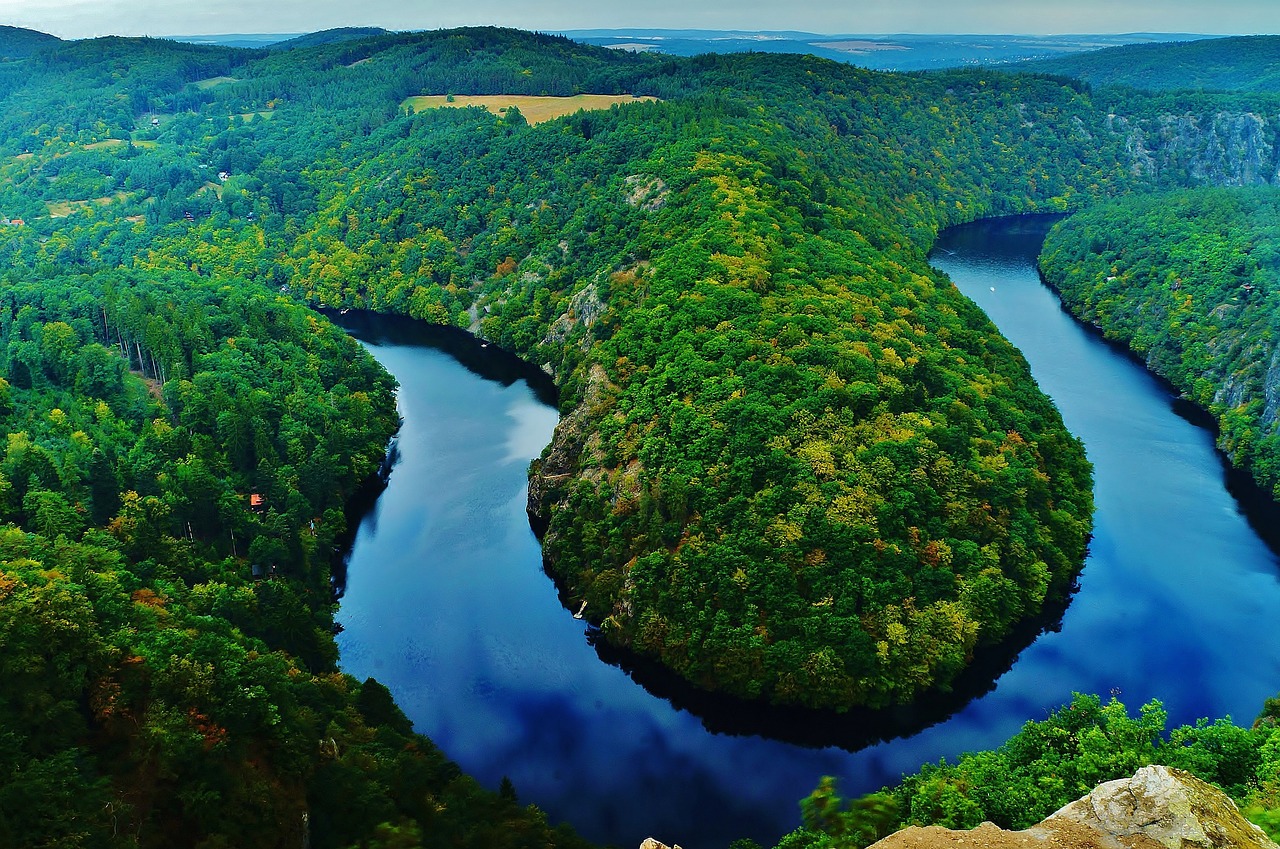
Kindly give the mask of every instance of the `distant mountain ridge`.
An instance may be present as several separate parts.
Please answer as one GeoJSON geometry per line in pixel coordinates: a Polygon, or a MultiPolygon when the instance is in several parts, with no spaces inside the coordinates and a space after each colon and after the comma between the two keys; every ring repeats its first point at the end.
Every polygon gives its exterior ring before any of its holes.
{"type": "Polygon", "coordinates": [[[1199,40],[1212,36],[1170,33],[1131,33],[1115,35],[1075,34],[1049,36],[1006,34],[821,34],[798,31],[770,31],[621,28],[574,30],[563,33],[576,41],[619,49],[687,56],[709,53],[758,52],[809,54],[877,70],[931,70],[955,67],[1001,65],[1050,58],[1061,54],[1090,52],[1125,44],[1199,40]]]}
{"type": "MultiPolygon", "coordinates": [[[[581,43],[632,51],[688,56],[710,53],[762,52],[807,54],[877,70],[931,70],[969,66],[1017,65],[1018,69],[1043,70],[1110,85],[1112,76],[1129,72],[1125,53],[1107,59],[1113,49],[1168,47],[1172,42],[1186,46],[1206,40],[1220,43],[1223,39],[1192,33],[1156,33],[1036,35],[1000,34],[884,34],[848,33],[827,34],[788,30],[766,31],[690,29],[600,28],[567,31],[561,34],[581,43]]],[[[387,35],[392,31],[379,27],[343,27],[308,33],[245,33],[163,36],[168,40],[210,46],[278,50],[301,49],[387,35]]],[[[22,58],[61,39],[38,31],[0,26],[0,60],[22,58]]],[[[1271,90],[1280,84],[1280,73],[1272,69],[1265,75],[1270,81],[1248,90],[1271,90]]],[[[1241,84],[1219,85],[1211,84],[1160,87],[1244,88],[1241,84]]]]}
{"type": "Polygon", "coordinates": [[[1041,71],[1075,77],[1096,86],[1117,85],[1150,90],[1210,90],[1266,92],[1280,90],[1280,35],[1217,38],[1187,42],[1156,44],[1135,44],[1019,65],[1019,71],[1041,71]]]}
{"type": "Polygon", "coordinates": [[[202,45],[239,48],[260,49],[306,35],[305,33],[242,33],[238,34],[178,35],[168,35],[163,37],[169,40],[202,45]]]}
{"type": "Polygon", "coordinates": [[[271,45],[270,50],[287,50],[314,47],[345,42],[391,34],[390,30],[378,27],[345,27],[324,30],[311,33],[293,38],[271,45]]]}
{"type": "Polygon", "coordinates": [[[257,49],[288,50],[326,45],[390,34],[390,30],[378,27],[343,27],[307,33],[252,33],[163,36],[169,40],[203,45],[257,49]]]}

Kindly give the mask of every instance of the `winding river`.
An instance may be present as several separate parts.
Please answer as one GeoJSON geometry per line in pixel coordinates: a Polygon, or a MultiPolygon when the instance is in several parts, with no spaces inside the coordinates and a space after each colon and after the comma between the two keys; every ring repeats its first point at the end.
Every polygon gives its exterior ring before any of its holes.
{"type": "Polygon", "coordinates": [[[415,725],[467,771],[492,788],[509,776],[520,796],[592,839],[630,847],[649,835],[693,849],[717,849],[742,836],[768,844],[799,824],[798,802],[826,774],[837,776],[845,796],[875,789],[926,762],[1000,744],[1027,720],[1041,718],[1075,692],[1120,693],[1131,709],[1152,698],[1162,699],[1173,725],[1226,714],[1246,723],[1280,686],[1280,561],[1251,528],[1208,431],[1184,417],[1173,394],[1130,359],[1069,318],[1037,277],[1034,260],[1050,220],[992,219],[947,231],[938,241],[933,258],[1025,354],[1041,387],[1054,398],[1095,464],[1097,515],[1090,555],[1070,607],[1014,659],[1011,650],[965,687],[972,700],[883,717],[806,718],[774,714],[757,719],[741,706],[691,698],[657,677],[604,662],[545,574],[524,510],[527,464],[549,440],[556,421],[545,380],[504,354],[465,337],[397,319],[347,315],[345,324],[399,380],[403,426],[389,486],[364,517],[353,544],[339,617],[343,669],[359,678],[373,676],[388,685],[415,725]],[[905,734],[888,742],[861,744],[892,733],[905,734]]]}

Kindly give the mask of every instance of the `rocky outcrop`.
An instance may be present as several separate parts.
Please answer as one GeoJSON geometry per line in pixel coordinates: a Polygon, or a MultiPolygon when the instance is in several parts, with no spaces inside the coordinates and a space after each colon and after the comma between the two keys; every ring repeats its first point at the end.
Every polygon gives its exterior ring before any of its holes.
{"type": "Polygon", "coordinates": [[[667,185],[661,178],[655,176],[635,174],[625,178],[626,195],[625,199],[628,204],[634,207],[639,207],[647,211],[655,211],[662,208],[666,203],[669,193],[667,185]]]}
{"type": "MultiPolygon", "coordinates": [[[[542,340],[542,345],[547,346],[563,345],[572,335],[574,330],[580,326],[589,331],[605,311],[606,306],[600,297],[599,290],[595,283],[589,283],[572,297],[566,311],[553,322],[542,340]]],[[[589,349],[594,340],[593,336],[587,331],[578,342],[584,351],[589,349]]]]}
{"type": "Polygon", "coordinates": [[[1114,115],[1108,116],[1108,128],[1125,138],[1125,147],[1135,173],[1157,181],[1182,185],[1235,186],[1275,184],[1280,178],[1276,153],[1277,119],[1250,112],[1220,112],[1210,115],[1162,115],[1158,119],[1137,121],[1114,115]]]}
{"type": "MultiPolygon", "coordinates": [[[[527,512],[535,533],[549,543],[546,537],[550,515],[556,504],[565,497],[565,488],[580,468],[579,459],[585,450],[590,458],[599,460],[599,437],[593,435],[586,421],[610,403],[618,388],[611,384],[603,368],[594,364],[588,371],[588,378],[581,403],[562,419],[554,432],[551,444],[531,466],[527,502],[527,512]]],[[[589,476],[583,476],[595,483],[589,476]]]]}
{"type": "Polygon", "coordinates": [[[1009,832],[987,822],[970,831],[954,831],[936,827],[908,828],[873,845],[871,849],[920,849],[978,847],[985,849],[1022,849],[1026,847],[1062,847],[1066,849],[1280,849],[1259,828],[1246,820],[1226,794],[1185,772],[1162,766],[1150,766],[1141,769],[1131,778],[1104,783],[1088,795],[1064,807],[1039,824],[1025,831],[1009,832]]]}
{"type": "Polygon", "coordinates": [[[682,849],[678,844],[670,847],[651,837],[650,838],[646,838],[640,846],[640,849],[682,849]]]}

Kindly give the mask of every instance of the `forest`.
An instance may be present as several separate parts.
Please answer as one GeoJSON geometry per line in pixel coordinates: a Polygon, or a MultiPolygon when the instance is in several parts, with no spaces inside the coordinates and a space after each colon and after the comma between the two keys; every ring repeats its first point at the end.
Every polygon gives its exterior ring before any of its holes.
{"type": "MultiPolygon", "coordinates": [[[[556,581],[610,642],[659,661],[698,686],[733,697],[828,709],[905,704],[949,686],[975,653],[1068,592],[1086,551],[1092,508],[1090,464],[1014,348],[924,257],[939,228],[987,215],[1063,210],[1202,178],[1180,149],[1134,148],[1134,127],[1157,134],[1170,100],[1094,92],[1071,78],[962,71],[925,75],[880,74],[810,57],[757,54],[674,58],[611,52],[536,33],[475,29],[307,40],[270,52],[119,38],[54,43],[0,31],[0,170],[0,334],[7,443],[0,465],[2,642],[9,684],[0,694],[0,846],[253,846],[580,845],[572,832],[517,802],[515,788],[482,791],[411,727],[379,682],[346,678],[337,668],[330,569],[348,530],[344,506],[376,477],[396,419],[391,378],[312,307],[367,308],[467,328],[546,368],[560,387],[562,423],[532,472],[530,509],[556,581]],[[414,94],[635,94],[659,99],[530,125],[517,110],[400,108],[414,94]]],[[[964,773],[928,773],[947,812],[895,802],[905,819],[967,818],[987,802],[960,799],[964,773]]],[[[1269,106],[1267,95],[1200,95],[1220,111],[1269,106]]],[[[1093,705],[1104,724],[1118,709],[1093,705]]]]}

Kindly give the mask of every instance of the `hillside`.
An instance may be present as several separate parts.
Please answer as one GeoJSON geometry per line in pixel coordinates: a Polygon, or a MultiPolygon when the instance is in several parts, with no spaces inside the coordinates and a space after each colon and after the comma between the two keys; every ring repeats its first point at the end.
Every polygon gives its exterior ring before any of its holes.
{"type": "Polygon", "coordinates": [[[1280,36],[1250,36],[1155,44],[1134,44],[1017,65],[1018,72],[1038,72],[1065,75],[1083,80],[1094,86],[1118,86],[1155,91],[1190,90],[1255,92],[1280,92],[1280,36]]]}
{"type": "Polygon", "coordinates": [[[1233,99],[1216,118],[1164,135],[1163,101],[1114,116],[1064,79],[966,72],[920,77],[885,75],[808,57],[756,54],[681,59],[625,54],[544,35],[483,28],[383,35],[267,53],[121,37],[55,45],[0,72],[0,337],[6,353],[0,410],[10,435],[0,469],[6,661],[13,685],[0,694],[0,843],[123,846],[273,846],[307,833],[315,847],[409,845],[425,834],[451,845],[579,845],[535,810],[478,789],[410,728],[380,685],[337,672],[328,559],[346,528],[342,508],[378,468],[395,419],[391,381],[311,306],[364,307],[467,328],[547,368],[560,388],[562,424],[532,474],[530,508],[563,596],[617,646],[654,658],[701,688],[737,697],[836,709],[904,704],[949,686],[974,654],[1067,592],[1084,556],[1092,510],[1089,464],[1016,350],[925,259],[938,228],[985,215],[1067,209],[1163,183],[1271,179],[1274,127],[1233,99]],[[401,110],[408,96],[632,94],[658,99],[529,123],[516,110],[401,110]],[[1244,120],[1254,129],[1238,155],[1214,157],[1244,120]]]}
{"type": "Polygon", "coordinates": [[[25,58],[43,48],[57,43],[61,40],[54,36],[32,30],[8,26],[0,26],[0,61],[8,61],[25,58]]]}
{"type": "Polygon", "coordinates": [[[269,47],[273,50],[290,50],[336,44],[389,34],[388,30],[376,27],[345,27],[314,32],[281,41],[273,42],[269,47]]]}
{"type": "Polygon", "coordinates": [[[1280,195],[1270,188],[1248,191],[1203,190],[1128,199],[1096,207],[1062,223],[1047,239],[1041,265],[1047,281],[1061,292],[1065,307],[1144,359],[1149,367],[1214,416],[1219,425],[1218,443],[1235,464],[1249,471],[1261,486],[1280,499],[1280,410],[1275,399],[1280,388],[1280,360],[1275,341],[1275,317],[1280,309],[1280,294],[1274,282],[1280,267],[1280,195]]]}

